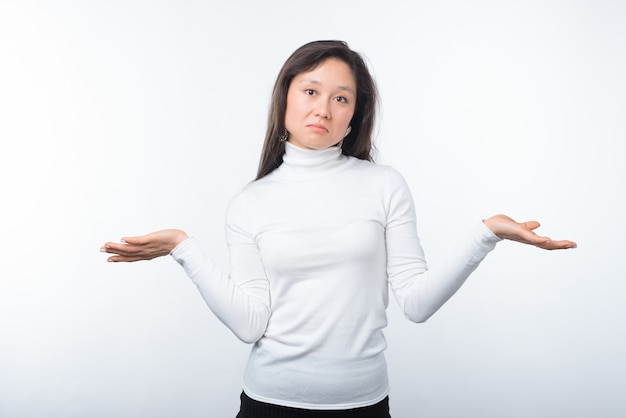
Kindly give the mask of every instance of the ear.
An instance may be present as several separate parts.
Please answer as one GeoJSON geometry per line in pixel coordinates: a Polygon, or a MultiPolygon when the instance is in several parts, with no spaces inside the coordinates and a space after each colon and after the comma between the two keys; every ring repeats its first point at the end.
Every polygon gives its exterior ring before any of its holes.
{"type": "Polygon", "coordinates": [[[344,138],[348,136],[350,133],[352,129],[351,126],[348,126],[348,127],[344,136],[344,138]]]}

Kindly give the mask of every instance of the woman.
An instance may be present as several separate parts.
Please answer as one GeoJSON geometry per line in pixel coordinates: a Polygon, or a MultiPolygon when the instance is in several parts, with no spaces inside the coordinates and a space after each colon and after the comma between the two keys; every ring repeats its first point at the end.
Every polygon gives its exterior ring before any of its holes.
{"type": "Polygon", "coordinates": [[[478,223],[439,269],[428,271],[417,235],[413,201],[404,179],[392,168],[371,163],[371,139],[377,101],[376,86],[360,55],[340,41],[317,41],[302,46],[285,62],[274,87],[266,137],[257,178],[233,198],[228,208],[226,233],[231,257],[231,275],[221,274],[190,236],[174,228],[103,245],[102,251],[115,254],[107,259],[113,262],[146,260],[169,254],[185,269],[214,313],[244,342],[253,343],[244,378],[240,418],[320,416],[389,418],[387,370],[383,352],[386,347],[384,336],[389,285],[406,316],[414,322],[423,322],[450,298],[500,239],[509,239],[551,250],[576,247],[572,241],[554,241],[531,232],[540,225],[536,222],[518,223],[501,214],[478,223]]]}

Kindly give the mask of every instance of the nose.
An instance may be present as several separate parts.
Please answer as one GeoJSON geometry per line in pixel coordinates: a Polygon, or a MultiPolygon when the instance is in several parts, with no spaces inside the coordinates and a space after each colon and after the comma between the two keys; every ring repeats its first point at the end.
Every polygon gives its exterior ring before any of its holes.
{"type": "Polygon", "coordinates": [[[330,119],[330,110],[329,105],[327,101],[322,99],[323,100],[319,100],[316,104],[315,113],[316,116],[326,119],[330,119]]]}

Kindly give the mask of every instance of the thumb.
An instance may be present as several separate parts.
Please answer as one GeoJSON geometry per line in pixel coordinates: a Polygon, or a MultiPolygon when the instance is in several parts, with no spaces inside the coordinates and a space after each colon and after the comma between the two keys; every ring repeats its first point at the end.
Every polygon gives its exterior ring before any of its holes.
{"type": "Polygon", "coordinates": [[[540,225],[540,223],[536,221],[526,221],[528,222],[524,222],[523,225],[524,227],[530,230],[533,230],[539,227],[540,225]]]}

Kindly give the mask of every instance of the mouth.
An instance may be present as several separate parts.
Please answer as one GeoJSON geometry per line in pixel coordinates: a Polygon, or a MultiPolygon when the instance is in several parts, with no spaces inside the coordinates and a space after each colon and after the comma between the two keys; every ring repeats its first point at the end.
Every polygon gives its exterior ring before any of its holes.
{"type": "Polygon", "coordinates": [[[310,124],[305,126],[316,132],[325,133],[329,132],[328,131],[328,129],[322,125],[320,124],[310,124]]]}

